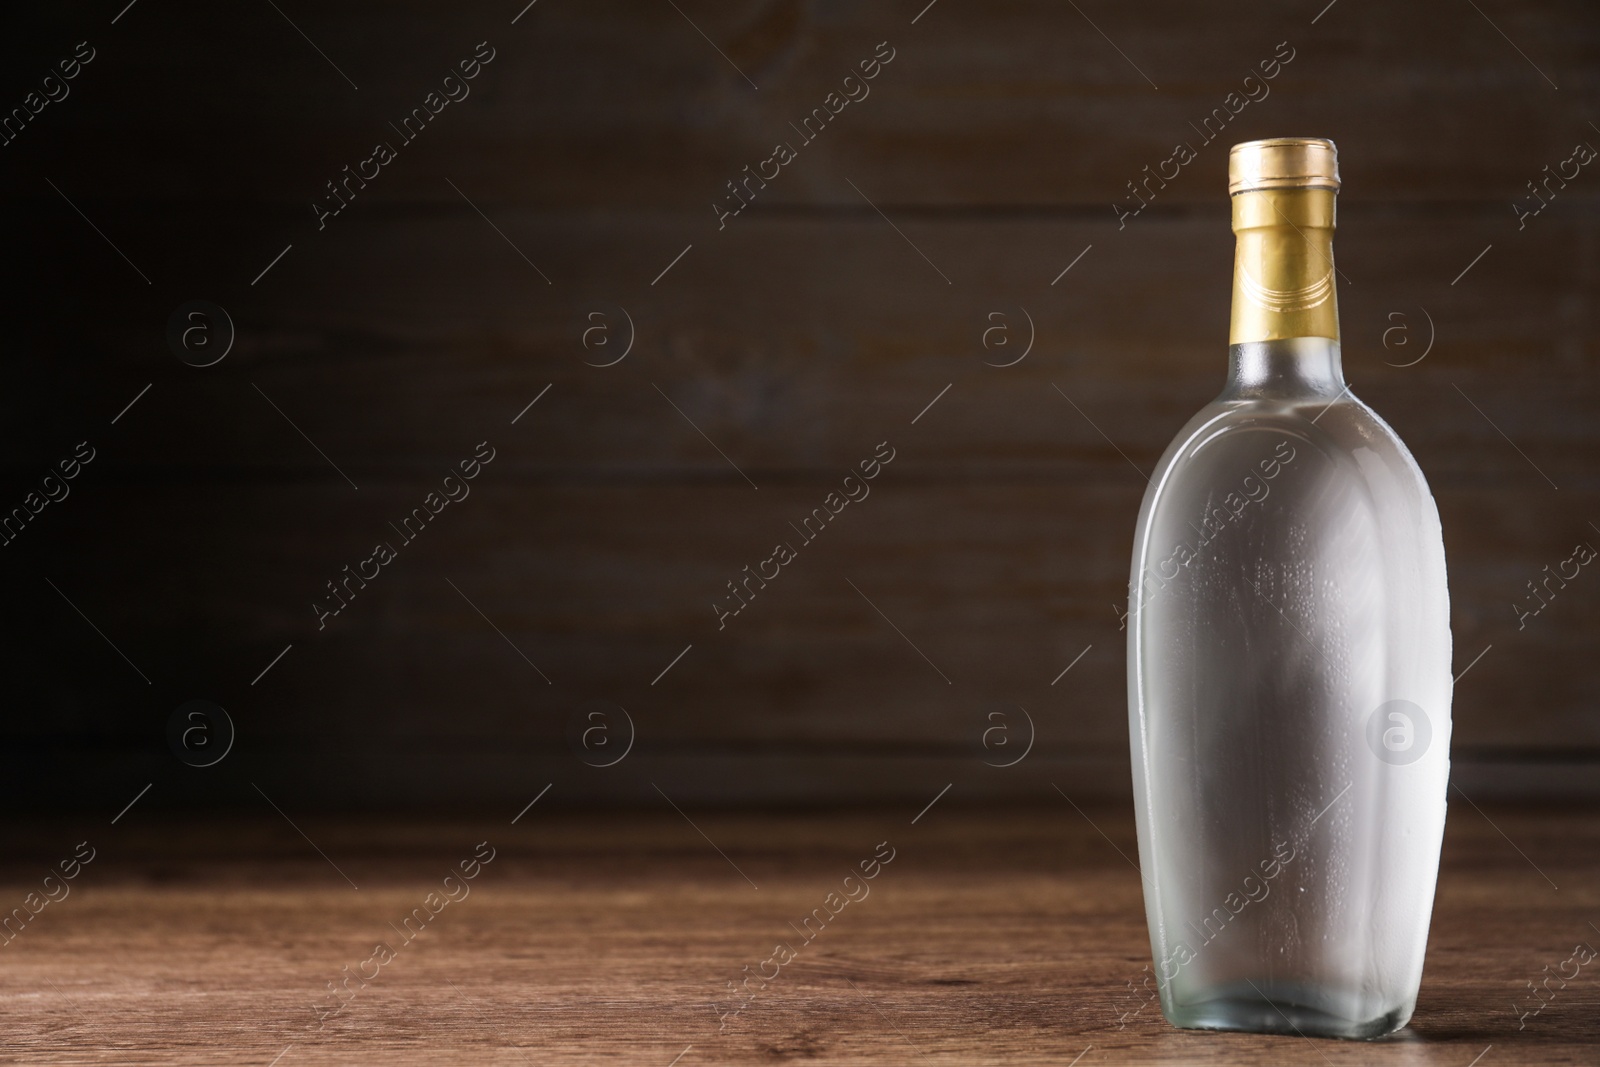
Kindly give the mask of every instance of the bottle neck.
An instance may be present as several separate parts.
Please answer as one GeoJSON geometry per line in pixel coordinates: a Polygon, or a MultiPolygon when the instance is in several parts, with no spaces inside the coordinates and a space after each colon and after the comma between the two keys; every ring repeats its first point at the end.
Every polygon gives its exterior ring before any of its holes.
{"type": "Polygon", "coordinates": [[[1242,343],[1230,346],[1230,363],[1228,380],[1220,400],[1300,399],[1334,400],[1346,387],[1342,371],[1340,343],[1336,339],[1312,336],[1242,343]]]}
{"type": "Polygon", "coordinates": [[[1335,225],[1335,190],[1324,188],[1255,189],[1232,196],[1233,231],[1237,235],[1230,333],[1230,346],[1300,338],[1321,338],[1333,341],[1336,353],[1339,334],[1332,242],[1335,225]]]}

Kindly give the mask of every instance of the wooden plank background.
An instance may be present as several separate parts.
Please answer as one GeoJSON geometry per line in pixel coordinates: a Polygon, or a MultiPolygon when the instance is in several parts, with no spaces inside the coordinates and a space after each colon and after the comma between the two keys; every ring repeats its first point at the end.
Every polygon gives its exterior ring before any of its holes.
{"type": "Polygon", "coordinates": [[[117,805],[152,780],[151,803],[253,803],[262,778],[303,806],[504,802],[560,780],[563,798],[652,803],[658,779],[707,804],[925,798],[949,781],[971,796],[1032,795],[1063,775],[1090,794],[1127,794],[1123,634],[1117,620],[1143,479],[1181,423],[1222,384],[1230,262],[1224,161],[1231,142],[1281,133],[1334,136],[1342,149],[1341,294],[1348,378],[1407,441],[1430,478],[1445,523],[1455,641],[1457,778],[1475,792],[1593,793],[1600,729],[1587,653],[1600,633],[1600,602],[1587,573],[1521,630],[1512,605],[1580,540],[1596,543],[1596,176],[1584,171],[1520,231],[1512,203],[1594,130],[1600,19],[1589,5],[1152,4],[1146,7],[768,2],[581,4],[331,5],[313,9],[72,3],[25,15],[6,45],[6,101],[17,101],[82,39],[97,53],[3,153],[12,330],[0,485],[9,508],[82,439],[99,451],[72,489],[3,549],[12,723],[5,793],[20,803],[117,805]],[[484,439],[497,459],[326,631],[311,602],[484,439]],[[884,440],[897,457],[828,530],[721,632],[711,603],[884,440]],[[461,102],[451,104],[320,232],[309,204],[483,40],[496,50],[461,102]],[[710,205],[885,40],[895,53],[870,87],[721,231],[710,205]],[[1295,58],[1146,210],[1120,229],[1112,205],[1283,41],[1295,58]],[[170,711],[192,697],[228,707],[240,734],[228,761],[201,772],[173,760],[162,735],[170,711]],[[570,720],[599,699],[627,707],[638,732],[628,762],[606,772],[581,765],[562,738],[570,720]],[[205,370],[179,363],[164,336],[172,310],[192,298],[224,305],[238,330],[228,358],[205,370]],[[1038,727],[1031,759],[1005,774],[983,766],[988,711],[1021,706],[1038,727]],[[613,347],[584,349],[593,311],[607,313],[613,347]],[[983,347],[997,321],[1011,345],[983,347]]]}

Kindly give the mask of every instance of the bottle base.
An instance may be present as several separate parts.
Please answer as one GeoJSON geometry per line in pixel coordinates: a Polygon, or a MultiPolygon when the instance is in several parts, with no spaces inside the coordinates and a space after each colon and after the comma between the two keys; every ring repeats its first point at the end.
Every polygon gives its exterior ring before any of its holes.
{"type": "Polygon", "coordinates": [[[1359,1040],[1369,1040],[1385,1036],[1404,1027],[1412,1016],[1410,1007],[1398,1008],[1371,1019],[1355,1019],[1306,1005],[1301,998],[1264,996],[1252,990],[1242,995],[1224,995],[1168,1010],[1162,1006],[1169,1023],[1179,1028],[1250,1032],[1359,1040]]]}

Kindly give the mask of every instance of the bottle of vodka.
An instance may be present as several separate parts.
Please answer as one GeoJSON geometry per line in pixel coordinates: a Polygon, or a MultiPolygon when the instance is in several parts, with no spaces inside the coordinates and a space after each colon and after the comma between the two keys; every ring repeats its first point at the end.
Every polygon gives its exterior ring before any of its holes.
{"type": "Polygon", "coordinates": [[[1163,1013],[1175,1026],[1369,1039],[1405,1026],[1416,1003],[1433,900],[1446,805],[1452,679],[1446,571],[1438,512],[1418,464],[1390,427],[1351,393],[1342,375],[1332,242],[1338,174],[1333,142],[1295,137],[1237,144],[1230,155],[1230,188],[1236,244],[1228,376],[1222,393],[1188,422],[1163,455],[1145,495],[1134,540],[1128,620],[1129,715],[1140,856],[1150,936],[1163,1013]]]}

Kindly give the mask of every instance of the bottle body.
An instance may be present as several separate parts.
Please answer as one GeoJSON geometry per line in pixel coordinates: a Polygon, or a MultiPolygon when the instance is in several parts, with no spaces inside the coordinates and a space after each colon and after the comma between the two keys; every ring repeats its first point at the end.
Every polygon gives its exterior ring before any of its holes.
{"type": "Polygon", "coordinates": [[[1378,1036],[1404,1025],[1416,1003],[1447,801],[1451,653],[1443,545],[1437,511],[1421,471],[1393,431],[1344,387],[1336,339],[1309,337],[1235,344],[1228,388],[1192,420],[1167,449],[1145,497],[1136,534],[1128,615],[1130,719],[1141,867],[1163,1012],[1175,1026],[1360,1037],[1378,1036]]]}

